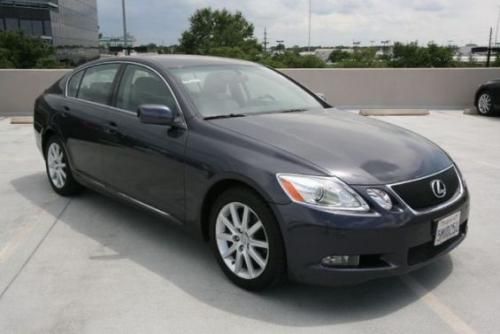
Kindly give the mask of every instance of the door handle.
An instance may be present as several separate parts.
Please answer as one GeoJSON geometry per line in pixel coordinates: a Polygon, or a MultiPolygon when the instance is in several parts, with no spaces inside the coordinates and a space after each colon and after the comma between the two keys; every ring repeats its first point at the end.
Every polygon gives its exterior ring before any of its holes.
{"type": "Polygon", "coordinates": [[[63,117],[67,117],[67,113],[71,110],[70,107],[66,106],[63,106],[63,110],[61,114],[62,114],[63,117]]]}
{"type": "Polygon", "coordinates": [[[118,127],[118,126],[115,122],[111,121],[109,122],[108,123],[108,127],[107,132],[114,135],[119,134],[118,127]]]}

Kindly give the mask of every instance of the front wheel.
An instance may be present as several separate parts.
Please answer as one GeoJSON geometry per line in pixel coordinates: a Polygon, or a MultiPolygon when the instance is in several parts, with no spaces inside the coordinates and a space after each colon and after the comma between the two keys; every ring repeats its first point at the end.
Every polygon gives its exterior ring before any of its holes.
{"type": "Polygon", "coordinates": [[[45,156],[47,176],[54,191],[63,196],[70,196],[80,192],[82,188],[73,177],[68,161],[65,149],[61,141],[57,137],[53,136],[47,141],[45,156]]]}
{"type": "Polygon", "coordinates": [[[275,284],[284,278],[286,270],[285,252],[280,230],[278,224],[271,211],[260,197],[245,188],[234,188],[223,193],[216,201],[210,216],[210,240],[213,251],[220,266],[228,278],[237,285],[248,290],[262,290],[275,284]]]}
{"type": "Polygon", "coordinates": [[[477,101],[477,108],[480,115],[486,116],[490,116],[494,115],[495,111],[494,110],[493,96],[487,91],[481,93],[477,101]]]}

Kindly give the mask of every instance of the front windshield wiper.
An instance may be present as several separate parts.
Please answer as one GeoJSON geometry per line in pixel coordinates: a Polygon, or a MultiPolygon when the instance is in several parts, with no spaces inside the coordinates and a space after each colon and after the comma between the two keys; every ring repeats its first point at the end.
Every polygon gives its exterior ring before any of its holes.
{"type": "Polygon", "coordinates": [[[239,114],[231,113],[232,114],[220,115],[206,117],[203,119],[208,120],[218,119],[231,118],[244,117],[247,115],[243,114],[239,114]]]}
{"type": "Polygon", "coordinates": [[[298,108],[294,109],[290,109],[279,111],[281,113],[288,113],[303,112],[309,110],[306,108],[298,108]]]}

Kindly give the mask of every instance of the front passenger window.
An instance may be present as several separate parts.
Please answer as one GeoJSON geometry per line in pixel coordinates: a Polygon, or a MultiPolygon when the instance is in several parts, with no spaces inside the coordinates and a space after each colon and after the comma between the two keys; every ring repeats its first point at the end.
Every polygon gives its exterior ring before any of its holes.
{"type": "Polygon", "coordinates": [[[100,65],[93,67],[87,69],[79,88],[78,93],[78,98],[102,104],[109,104],[112,91],[113,82],[120,66],[119,64],[108,64],[106,65],[100,65]]]}
{"type": "Polygon", "coordinates": [[[124,73],[118,92],[116,106],[119,108],[134,112],[138,110],[139,106],[145,104],[154,104],[167,106],[172,110],[177,110],[175,99],[166,85],[160,77],[151,71],[140,66],[132,65],[128,65],[124,73]]]}

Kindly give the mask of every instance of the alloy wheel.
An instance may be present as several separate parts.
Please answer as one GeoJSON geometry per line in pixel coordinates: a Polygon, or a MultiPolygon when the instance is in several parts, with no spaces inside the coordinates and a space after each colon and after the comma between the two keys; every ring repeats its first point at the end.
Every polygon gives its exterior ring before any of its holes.
{"type": "Polygon", "coordinates": [[[216,238],[217,248],[222,259],[226,266],[237,276],[244,279],[254,279],[258,277],[263,273],[267,266],[269,257],[269,244],[267,235],[265,228],[257,214],[248,206],[242,203],[234,202],[227,204],[219,211],[216,222],[216,238]]]}
{"type": "Polygon", "coordinates": [[[57,142],[50,143],[47,153],[47,162],[50,180],[56,188],[61,189],[65,186],[67,178],[66,169],[66,165],[64,157],[64,153],[61,147],[57,142]]]}
{"type": "Polygon", "coordinates": [[[492,105],[492,100],[491,96],[487,93],[485,93],[481,95],[478,101],[478,109],[481,114],[487,114],[490,112],[492,105]]]}

